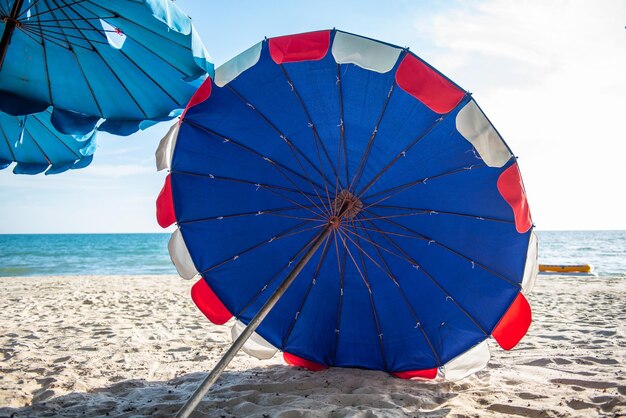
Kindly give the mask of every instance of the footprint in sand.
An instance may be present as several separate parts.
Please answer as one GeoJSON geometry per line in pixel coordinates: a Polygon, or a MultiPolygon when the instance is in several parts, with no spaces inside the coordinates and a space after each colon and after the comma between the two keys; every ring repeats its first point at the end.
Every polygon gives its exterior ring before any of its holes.
{"type": "Polygon", "coordinates": [[[613,382],[591,381],[587,380],[567,379],[553,379],[549,381],[556,384],[575,385],[587,388],[596,389],[605,389],[617,387],[617,384],[613,382]]]}

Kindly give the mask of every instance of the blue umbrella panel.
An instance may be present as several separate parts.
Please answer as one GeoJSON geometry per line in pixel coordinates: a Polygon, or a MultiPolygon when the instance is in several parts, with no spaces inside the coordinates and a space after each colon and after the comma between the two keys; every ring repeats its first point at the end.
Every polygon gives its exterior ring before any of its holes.
{"type": "Polygon", "coordinates": [[[531,322],[531,312],[523,293],[530,291],[536,275],[536,240],[518,165],[509,148],[470,95],[409,50],[335,29],[274,38],[262,41],[217,69],[214,80],[207,80],[192,99],[180,120],[163,140],[157,152],[157,167],[171,170],[157,202],[157,219],[162,226],[179,225],[170,242],[170,255],[182,277],[201,277],[191,294],[198,307],[216,324],[235,318],[235,336],[248,324],[297,265],[299,274],[257,329],[249,352],[267,356],[280,349],[288,363],[316,370],[332,366],[384,370],[399,377],[457,380],[483,368],[489,359],[488,338],[493,337],[504,349],[511,349],[524,336],[531,322]]]}
{"type": "Polygon", "coordinates": [[[47,109],[46,111],[24,116],[13,116],[0,111],[0,169],[4,169],[14,162],[18,162],[13,169],[14,174],[38,174],[44,172],[48,175],[61,173],[70,169],[77,169],[87,167],[92,161],[94,152],[96,148],[96,135],[95,130],[85,135],[70,135],[59,133],[53,126],[51,122],[51,110],[47,109]]]}

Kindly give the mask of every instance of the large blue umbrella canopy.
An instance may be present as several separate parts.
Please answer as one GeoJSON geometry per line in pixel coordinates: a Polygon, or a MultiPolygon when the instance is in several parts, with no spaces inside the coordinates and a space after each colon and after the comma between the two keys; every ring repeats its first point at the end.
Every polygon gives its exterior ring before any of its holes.
{"type": "Polygon", "coordinates": [[[331,30],[274,38],[258,43],[216,70],[215,80],[207,80],[192,99],[179,123],[172,128],[157,150],[158,167],[171,169],[156,205],[160,225],[178,224],[169,246],[173,262],[183,277],[201,276],[191,295],[210,320],[222,324],[234,316],[240,325],[248,324],[291,270],[323,238],[322,244],[260,326],[250,352],[262,352],[259,345],[281,349],[288,363],[314,369],[335,366],[385,370],[403,378],[461,378],[484,367],[489,357],[487,339],[493,337],[505,350],[514,347],[530,326],[530,310],[522,292],[529,292],[536,274],[536,240],[516,159],[471,95],[407,49],[340,31],[331,30]]]}
{"type": "Polygon", "coordinates": [[[43,112],[21,116],[12,116],[0,111],[0,169],[6,168],[13,162],[17,162],[12,172],[18,174],[37,174],[45,171],[48,174],[57,174],[72,169],[84,168],[91,163],[96,146],[95,139],[96,135],[95,131],[82,135],[69,135],[58,132],[51,123],[51,110],[47,109],[43,112]]]}
{"type": "Polygon", "coordinates": [[[98,129],[121,135],[125,135],[176,115],[175,109],[183,108],[207,73],[212,74],[213,66],[188,17],[169,0],[8,0],[0,4],[0,31],[3,35],[0,47],[0,110],[13,115],[21,115],[40,112],[53,105],[52,122],[57,129],[66,134],[84,134],[91,131],[101,118],[105,120],[98,129]]]}

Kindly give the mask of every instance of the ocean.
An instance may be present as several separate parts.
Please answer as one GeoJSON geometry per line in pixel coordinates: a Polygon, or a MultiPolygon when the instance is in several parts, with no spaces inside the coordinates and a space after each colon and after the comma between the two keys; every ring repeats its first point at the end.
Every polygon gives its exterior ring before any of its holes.
{"type": "MultiPolygon", "coordinates": [[[[0,276],[77,275],[122,275],[177,274],[169,258],[167,247],[169,234],[158,233],[156,234],[34,234],[0,235],[0,276]]],[[[543,264],[592,264],[598,276],[626,277],[626,231],[537,231],[539,239],[539,261],[543,264]]]]}

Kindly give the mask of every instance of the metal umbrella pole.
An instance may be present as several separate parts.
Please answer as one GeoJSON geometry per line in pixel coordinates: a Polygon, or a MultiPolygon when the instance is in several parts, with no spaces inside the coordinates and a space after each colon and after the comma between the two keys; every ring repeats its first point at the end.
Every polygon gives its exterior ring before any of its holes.
{"type": "Polygon", "coordinates": [[[244,344],[261,323],[295,279],[331,232],[333,228],[332,224],[328,223],[320,233],[315,237],[311,239],[309,248],[293,269],[262,307],[239,336],[205,379],[181,409],[177,412],[176,417],[181,418],[189,417],[201,401],[205,395],[244,344]]]}
{"type": "Polygon", "coordinates": [[[14,30],[18,24],[18,18],[20,15],[20,11],[24,0],[17,0],[13,5],[10,15],[6,17],[5,24],[5,28],[4,32],[0,41],[0,69],[2,68],[14,30]]]}

